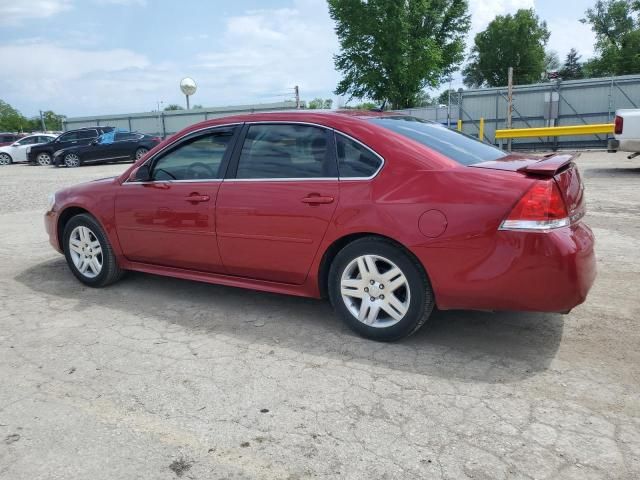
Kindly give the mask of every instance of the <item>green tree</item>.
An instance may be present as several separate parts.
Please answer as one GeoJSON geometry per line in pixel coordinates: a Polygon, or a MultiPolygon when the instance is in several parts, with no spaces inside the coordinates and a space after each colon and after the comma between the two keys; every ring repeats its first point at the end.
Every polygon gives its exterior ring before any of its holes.
{"type": "Polygon", "coordinates": [[[561,66],[561,62],[557,52],[553,50],[549,50],[545,52],[544,62],[545,68],[545,72],[551,72],[558,71],[561,66]]]}
{"type": "Polygon", "coordinates": [[[524,84],[538,82],[545,71],[545,47],[550,35],[545,22],[540,20],[532,9],[520,9],[513,15],[498,16],[490,23],[486,29],[476,35],[468,64],[463,70],[464,84],[471,87],[487,86],[494,87],[508,85],[508,67],[514,67],[514,84],[524,84]]]}
{"type": "Polygon", "coordinates": [[[469,28],[468,0],[328,0],[330,17],[336,22],[336,31],[340,44],[340,53],[334,57],[336,69],[343,75],[334,93],[359,98],[368,98],[381,103],[387,98],[395,108],[404,108],[413,106],[424,88],[428,86],[435,87],[455,69],[463,59],[464,38],[469,28]]]}
{"type": "Polygon", "coordinates": [[[594,7],[585,12],[585,17],[581,22],[590,24],[596,36],[596,57],[585,63],[584,67],[586,75],[593,76],[619,75],[640,73],[640,1],[620,0],[598,0],[594,7]]]}
{"type": "Polygon", "coordinates": [[[164,111],[173,111],[184,110],[184,107],[181,106],[177,104],[171,104],[164,108],[164,111]]]}
{"type": "MultiPolygon", "coordinates": [[[[63,130],[63,122],[66,116],[57,114],[50,110],[46,111],[42,114],[44,120],[45,128],[46,130],[50,130],[57,131],[63,130]]],[[[35,117],[32,121],[37,123],[36,130],[42,128],[41,122],[39,117],[35,117]]]]}
{"type": "Polygon", "coordinates": [[[437,104],[440,105],[448,105],[449,101],[449,92],[451,95],[451,99],[452,103],[457,103],[457,99],[458,93],[455,89],[446,89],[445,91],[441,92],[439,96],[438,95],[437,104]]]}
{"type": "Polygon", "coordinates": [[[10,105],[2,100],[0,100],[0,131],[18,132],[26,129],[30,129],[30,123],[22,114],[10,105]]]}
{"type": "Polygon", "coordinates": [[[576,49],[572,48],[569,52],[566,57],[565,62],[560,72],[560,77],[564,80],[580,79],[584,77],[584,74],[582,68],[582,64],[580,61],[581,57],[576,49]]]}
{"type": "Polygon", "coordinates": [[[324,99],[317,97],[309,102],[307,105],[308,110],[309,109],[329,109],[332,107],[333,101],[332,99],[324,99]]]}

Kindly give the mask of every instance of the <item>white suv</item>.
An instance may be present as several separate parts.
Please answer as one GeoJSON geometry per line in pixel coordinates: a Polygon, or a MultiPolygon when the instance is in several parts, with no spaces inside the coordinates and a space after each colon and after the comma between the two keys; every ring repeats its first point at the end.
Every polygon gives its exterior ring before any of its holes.
{"type": "Polygon", "coordinates": [[[10,145],[0,147],[0,165],[6,165],[17,162],[26,162],[28,150],[32,146],[50,142],[57,137],[57,135],[47,134],[34,134],[22,138],[10,145]]]}

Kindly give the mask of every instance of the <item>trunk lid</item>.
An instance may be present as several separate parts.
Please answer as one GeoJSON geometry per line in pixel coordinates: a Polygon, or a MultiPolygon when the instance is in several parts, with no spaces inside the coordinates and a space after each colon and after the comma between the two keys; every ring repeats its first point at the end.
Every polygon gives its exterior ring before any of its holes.
{"type": "Polygon", "coordinates": [[[575,161],[580,154],[570,154],[552,154],[541,157],[518,155],[509,155],[500,159],[471,165],[471,167],[517,172],[534,179],[553,178],[560,189],[572,222],[577,220],[585,214],[584,185],[582,181],[575,161]]]}

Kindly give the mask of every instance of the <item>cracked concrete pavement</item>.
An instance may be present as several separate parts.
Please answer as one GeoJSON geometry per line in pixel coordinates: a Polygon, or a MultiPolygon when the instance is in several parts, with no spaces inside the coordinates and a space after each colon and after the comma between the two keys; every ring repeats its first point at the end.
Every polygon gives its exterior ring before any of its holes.
{"type": "Polygon", "coordinates": [[[100,291],[83,287],[68,271],[63,257],[49,247],[42,220],[47,194],[66,185],[119,173],[126,165],[86,167],[70,170],[14,165],[0,168],[0,339],[0,479],[303,479],[307,478],[422,479],[640,479],[640,300],[637,293],[640,282],[640,164],[619,154],[584,153],[579,162],[586,183],[589,208],[587,221],[596,233],[599,275],[587,302],[568,315],[519,313],[437,312],[428,326],[408,340],[394,344],[381,344],[357,338],[335,318],[328,303],[131,273],[122,282],[100,291]]]}

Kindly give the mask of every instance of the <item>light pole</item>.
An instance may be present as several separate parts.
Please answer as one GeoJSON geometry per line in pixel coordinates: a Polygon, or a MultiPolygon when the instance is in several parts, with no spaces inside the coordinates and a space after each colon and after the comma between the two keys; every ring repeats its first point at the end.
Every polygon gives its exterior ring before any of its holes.
{"type": "Polygon", "coordinates": [[[197,86],[194,80],[190,77],[186,77],[181,80],[180,84],[180,88],[182,92],[186,98],[186,107],[188,111],[190,108],[189,101],[189,97],[195,93],[197,89],[197,86]]]}

